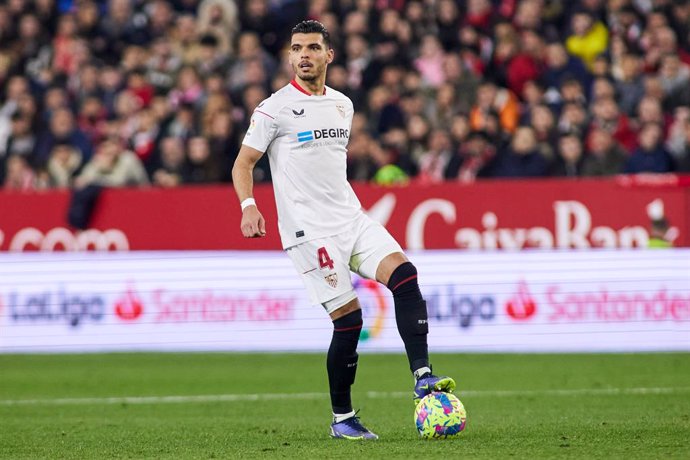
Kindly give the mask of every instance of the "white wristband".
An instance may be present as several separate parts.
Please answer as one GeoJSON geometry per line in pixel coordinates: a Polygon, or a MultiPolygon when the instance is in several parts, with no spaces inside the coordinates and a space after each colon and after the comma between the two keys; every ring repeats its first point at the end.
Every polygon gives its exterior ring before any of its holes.
{"type": "Polygon", "coordinates": [[[250,197],[251,198],[247,198],[241,202],[241,210],[243,211],[249,206],[256,206],[256,203],[254,198],[250,197]]]}

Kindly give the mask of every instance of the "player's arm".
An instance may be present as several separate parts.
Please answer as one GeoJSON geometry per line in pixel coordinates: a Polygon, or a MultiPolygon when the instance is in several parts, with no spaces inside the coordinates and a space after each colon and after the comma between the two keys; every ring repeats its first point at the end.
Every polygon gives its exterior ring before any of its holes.
{"type": "Polygon", "coordinates": [[[266,235],[265,226],[265,221],[262,215],[253,201],[253,171],[256,164],[264,153],[253,148],[243,144],[240,149],[232,170],[232,177],[235,190],[243,209],[242,211],[241,230],[244,237],[249,238],[262,237],[266,235]]]}

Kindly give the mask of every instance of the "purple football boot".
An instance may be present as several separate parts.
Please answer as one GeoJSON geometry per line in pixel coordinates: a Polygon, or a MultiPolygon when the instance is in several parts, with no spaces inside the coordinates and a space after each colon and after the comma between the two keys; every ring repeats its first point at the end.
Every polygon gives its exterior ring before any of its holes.
{"type": "Polygon", "coordinates": [[[340,422],[333,422],[331,425],[331,437],[352,440],[373,440],[378,439],[378,436],[362,425],[359,418],[355,415],[340,422]]]}
{"type": "Polygon", "coordinates": [[[416,382],[414,390],[413,399],[415,406],[421,401],[421,399],[432,392],[437,391],[449,393],[452,393],[456,387],[456,383],[451,377],[443,376],[436,376],[430,373],[426,373],[419,378],[416,382]]]}

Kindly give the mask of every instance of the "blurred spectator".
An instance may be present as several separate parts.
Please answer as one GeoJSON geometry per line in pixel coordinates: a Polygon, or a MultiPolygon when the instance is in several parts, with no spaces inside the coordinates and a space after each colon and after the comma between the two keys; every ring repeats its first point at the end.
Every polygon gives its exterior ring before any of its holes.
{"type": "Polygon", "coordinates": [[[107,11],[101,20],[100,33],[103,36],[106,47],[100,57],[110,64],[116,65],[121,57],[126,46],[130,44],[144,44],[148,42],[149,38],[146,31],[147,21],[145,15],[139,13],[135,13],[129,0],[109,0],[107,4],[107,11]]]}
{"type": "Polygon", "coordinates": [[[584,161],[582,141],[579,136],[573,133],[567,133],[560,136],[558,144],[558,153],[555,158],[554,164],[552,168],[551,175],[555,176],[578,177],[583,174],[583,165],[584,161]]]}
{"type": "Polygon", "coordinates": [[[563,106],[558,122],[558,130],[560,133],[571,132],[577,132],[581,133],[585,132],[589,123],[588,114],[582,104],[576,103],[568,103],[563,106]]]}
{"type": "Polygon", "coordinates": [[[495,148],[489,140],[488,135],[482,131],[472,131],[468,135],[457,155],[452,157],[447,168],[447,177],[451,179],[455,178],[462,183],[472,183],[478,178],[487,177],[489,176],[492,163],[495,157],[495,148]]]}
{"type": "Polygon", "coordinates": [[[586,94],[585,88],[580,81],[574,78],[566,78],[561,81],[560,91],[561,95],[561,99],[563,103],[571,103],[586,104],[588,100],[586,94]]]}
{"type": "Polygon", "coordinates": [[[172,48],[174,53],[181,58],[183,64],[190,64],[194,62],[194,55],[197,44],[196,23],[195,17],[190,14],[181,14],[176,19],[172,31],[170,35],[172,48]]]}
{"type": "Polygon", "coordinates": [[[672,116],[666,116],[663,111],[661,102],[659,99],[649,96],[645,96],[640,101],[637,108],[637,117],[636,122],[638,126],[641,126],[648,123],[655,123],[661,125],[663,137],[665,139],[668,129],[672,120],[672,116]]]}
{"type": "Polygon", "coordinates": [[[241,11],[241,18],[242,30],[256,33],[260,38],[261,43],[267,51],[276,56],[283,45],[282,41],[284,33],[279,25],[282,21],[287,19],[270,12],[268,0],[252,0],[245,3],[241,11]]]}
{"type": "MultiPolygon", "coordinates": [[[[308,15],[320,20],[329,28],[336,55],[328,74],[328,85],[352,98],[355,107],[350,152],[351,179],[404,183],[430,167],[419,164],[437,130],[446,131],[451,153],[450,170],[441,175],[467,182],[484,176],[512,161],[507,175],[543,175],[526,168],[529,148],[514,153],[514,146],[534,145],[552,173],[606,175],[622,172],[621,161],[638,147],[638,130],[652,123],[662,126],[661,144],[666,146],[678,171],[688,170],[687,108],[690,102],[690,0],[556,0],[386,1],[356,0],[345,2],[315,1],[143,0],[14,0],[0,4],[0,181],[11,156],[26,158],[33,173],[29,189],[70,181],[50,177],[49,164],[60,164],[70,171],[77,155],[87,162],[95,145],[114,137],[142,161],[153,182],[169,186],[187,182],[230,181],[229,170],[255,105],[293,78],[285,51],[291,25],[308,15]],[[575,137],[586,141],[581,163],[567,163],[561,154],[575,150],[575,137]],[[168,157],[181,156],[179,166],[162,167],[164,150],[168,157]],[[532,125],[530,133],[516,129],[521,125],[532,125]],[[67,144],[78,153],[68,155],[67,144]]],[[[263,157],[256,169],[256,181],[270,181],[267,157],[263,157]]]]}
{"type": "Polygon", "coordinates": [[[381,85],[373,88],[369,93],[368,103],[369,125],[369,131],[377,136],[384,133],[393,128],[403,126],[404,122],[404,117],[402,111],[393,98],[390,89],[385,86],[381,85]]]}
{"type": "Polygon", "coordinates": [[[18,155],[23,157],[30,161],[36,144],[36,136],[32,129],[30,118],[19,111],[12,115],[11,133],[7,141],[5,152],[6,156],[18,155]]]}
{"type": "Polygon", "coordinates": [[[26,157],[18,155],[12,155],[7,160],[6,173],[4,181],[4,189],[14,191],[27,191],[35,189],[37,185],[37,181],[36,174],[31,167],[26,157]]]}
{"type": "Polygon", "coordinates": [[[516,129],[519,118],[519,112],[518,101],[515,95],[509,90],[505,88],[498,88],[494,82],[486,80],[479,85],[477,95],[477,100],[470,113],[470,121],[472,129],[477,130],[487,130],[487,118],[490,112],[494,112],[498,115],[501,128],[508,133],[513,133],[516,129]]]}
{"type": "Polygon", "coordinates": [[[115,107],[117,98],[119,93],[123,87],[123,82],[124,78],[122,73],[115,67],[107,66],[103,68],[102,67],[99,79],[99,85],[101,89],[104,105],[109,116],[115,115],[115,107]]]}
{"type": "Polygon", "coordinates": [[[189,65],[185,65],[180,70],[177,76],[177,81],[175,86],[170,93],[170,98],[173,109],[183,104],[196,105],[200,104],[203,93],[203,87],[198,73],[195,67],[189,65]]]}
{"type": "Polygon", "coordinates": [[[623,172],[628,173],[641,173],[645,172],[656,173],[664,173],[673,171],[674,167],[672,157],[665,149],[663,145],[662,128],[659,124],[653,123],[647,123],[641,127],[639,134],[639,147],[637,147],[627,161],[623,172]]]}
{"type": "Polygon", "coordinates": [[[230,65],[230,61],[227,54],[222,51],[219,46],[218,39],[213,35],[203,35],[199,41],[198,58],[195,64],[201,77],[207,78],[214,74],[218,75],[222,75],[226,73],[230,65]]]}
{"type": "Polygon", "coordinates": [[[420,183],[436,183],[441,182],[451,177],[451,172],[449,166],[454,154],[448,133],[444,130],[436,129],[431,132],[429,139],[427,151],[421,157],[419,161],[420,169],[418,179],[420,183]]]}
{"type": "Polygon", "coordinates": [[[152,110],[148,109],[139,112],[137,116],[133,119],[135,123],[130,134],[127,139],[127,144],[131,149],[144,164],[150,163],[153,152],[155,148],[155,143],[159,134],[159,126],[155,114],[152,110]]]}
{"type": "MultiPolygon", "coordinates": [[[[381,139],[381,148],[385,151],[384,161],[393,162],[396,168],[387,168],[387,172],[384,174],[387,184],[393,179],[396,183],[402,181],[407,182],[411,176],[415,176],[418,172],[418,167],[417,162],[412,156],[408,149],[409,141],[409,137],[407,131],[402,127],[398,127],[390,130],[383,135],[381,139]],[[399,173],[403,173],[404,177],[399,173]]],[[[380,169],[377,174],[381,172],[380,169]]]]}
{"type": "Polygon", "coordinates": [[[75,9],[75,17],[77,34],[88,42],[95,56],[101,58],[107,45],[105,39],[101,33],[100,28],[100,22],[101,18],[100,13],[99,6],[95,1],[89,0],[81,0],[76,3],[79,5],[75,9]]]}
{"type": "Polygon", "coordinates": [[[167,92],[175,85],[175,76],[182,65],[182,59],[174,52],[169,38],[165,36],[156,38],[151,48],[152,53],[147,60],[146,64],[147,74],[147,79],[159,92],[167,92]]]}
{"type": "Polygon", "coordinates": [[[163,135],[175,137],[186,140],[196,134],[195,119],[194,107],[189,104],[182,104],[177,109],[171,121],[166,126],[165,130],[163,130],[163,135]]]}
{"type": "Polygon", "coordinates": [[[272,74],[276,68],[276,60],[267,53],[261,46],[260,38],[256,33],[250,32],[242,32],[238,39],[238,47],[237,58],[232,65],[229,72],[230,77],[229,82],[230,89],[234,94],[243,91],[250,84],[260,83],[265,85],[268,75],[272,74]],[[257,66],[255,70],[263,73],[263,81],[259,82],[255,81],[249,81],[247,70],[253,66],[257,66]]]}
{"type": "Polygon", "coordinates": [[[592,105],[592,116],[591,127],[596,127],[604,129],[610,132],[615,139],[629,152],[633,150],[637,142],[635,133],[627,116],[621,113],[615,101],[612,97],[606,97],[594,101],[592,105]]]}
{"type": "Polygon", "coordinates": [[[591,90],[591,96],[587,99],[592,100],[598,100],[606,98],[611,98],[616,99],[616,91],[614,85],[608,78],[604,77],[598,77],[593,80],[591,90]]]}
{"type": "Polygon", "coordinates": [[[83,61],[79,61],[84,57],[84,53],[88,53],[86,44],[76,35],[77,29],[77,24],[74,16],[70,14],[66,14],[61,16],[59,20],[57,33],[53,41],[53,53],[52,68],[55,73],[60,74],[71,75],[75,73],[83,61]]]}
{"type": "Polygon", "coordinates": [[[636,55],[632,53],[626,53],[623,57],[621,63],[621,71],[615,82],[616,91],[619,97],[619,105],[622,111],[628,116],[633,116],[636,108],[640,100],[644,94],[644,84],[642,74],[642,63],[640,58],[636,55]]]}
{"type": "Polygon", "coordinates": [[[220,168],[221,176],[221,180],[225,182],[230,181],[231,168],[234,162],[240,147],[240,141],[236,132],[234,126],[230,112],[221,110],[215,113],[205,134],[209,141],[210,155],[221,159],[220,168]]]}
{"type": "Polygon", "coordinates": [[[437,87],[444,81],[443,66],[444,56],[443,49],[437,37],[430,34],[422,38],[419,57],[414,62],[415,69],[420,73],[425,84],[432,87],[437,87]]]}
{"type": "Polygon", "coordinates": [[[479,84],[479,80],[476,75],[465,67],[459,55],[455,53],[447,53],[444,58],[443,66],[444,80],[446,84],[452,85],[455,91],[455,107],[458,112],[468,113],[475,102],[477,88],[479,84]]]}
{"type": "Polygon", "coordinates": [[[74,177],[79,171],[82,165],[82,156],[80,152],[68,144],[59,143],[55,145],[50,155],[46,168],[50,187],[57,188],[71,188],[74,184],[74,177]]]}
{"type": "Polygon", "coordinates": [[[418,163],[422,155],[426,151],[427,141],[431,128],[431,127],[427,119],[423,115],[415,114],[409,117],[406,128],[409,135],[409,149],[411,157],[418,163]]]}
{"type": "Polygon", "coordinates": [[[79,189],[89,185],[96,185],[106,187],[140,186],[149,184],[149,179],[141,162],[134,153],[123,148],[116,139],[107,139],[98,146],[92,159],[86,163],[83,169],[74,182],[79,189]]]}
{"type": "MultiPolygon", "coordinates": [[[[133,97],[137,99],[137,106],[141,108],[145,108],[149,106],[154,94],[154,86],[147,82],[145,68],[136,66],[130,70],[126,78],[126,83],[125,90],[131,93],[133,97]]],[[[171,97],[175,97],[174,91],[171,97]]]]}
{"type": "Polygon", "coordinates": [[[68,90],[74,103],[77,108],[81,107],[85,99],[89,97],[96,97],[101,98],[102,90],[99,84],[99,77],[100,67],[93,60],[81,66],[78,72],[69,78],[68,83],[68,90]]]}
{"type": "Polygon", "coordinates": [[[182,184],[185,171],[185,154],[184,144],[181,139],[174,137],[166,137],[161,140],[160,147],[160,152],[157,157],[158,163],[154,166],[152,176],[154,184],[163,187],[175,187],[182,184]]]}
{"type": "Polygon", "coordinates": [[[225,165],[222,157],[215,152],[211,152],[208,139],[204,137],[199,136],[191,138],[188,142],[188,165],[184,178],[186,183],[207,183],[220,182],[223,176],[223,167],[229,165],[225,165]]]}
{"type": "Polygon", "coordinates": [[[351,138],[348,147],[347,170],[347,175],[349,180],[368,181],[372,179],[378,170],[384,163],[379,162],[381,155],[381,149],[375,141],[368,133],[364,132],[351,138]],[[374,158],[376,154],[379,158],[374,158]]]}
{"type": "Polygon", "coordinates": [[[506,68],[508,88],[516,94],[521,94],[526,81],[539,79],[544,71],[542,63],[544,44],[542,39],[536,31],[527,29],[521,32],[519,38],[519,48],[517,52],[508,62],[506,68]]]}
{"type": "Polygon", "coordinates": [[[34,163],[38,165],[45,165],[54,146],[58,143],[68,143],[78,150],[85,160],[90,160],[92,153],[92,146],[85,134],[76,126],[73,114],[69,109],[65,107],[55,109],[51,116],[48,129],[39,136],[34,156],[34,163]]]}
{"type": "Polygon", "coordinates": [[[530,116],[529,123],[534,129],[539,146],[539,150],[545,158],[550,159],[554,158],[554,151],[553,146],[556,145],[557,138],[556,123],[553,113],[547,105],[539,104],[532,109],[530,116]]]}
{"type": "Polygon", "coordinates": [[[147,32],[150,39],[156,39],[165,35],[170,27],[172,26],[175,14],[169,1],[165,0],[152,0],[154,1],[147,2],[144,8],[147,18],[147,32]]]}
{"type": "Polygon", "coordinates": [[[584,10],[577,11],[572,17],[570,26],[572,33],[566,40],[566,46],[569,53],[582,59],[587,66],[591,67],[596,57],[605,51],[608,45],[608,31],[605,25],[591,14],[591,12],[584,10]]]}
{"type": "Polygon", "coordinates": [[[663,88],[666,104],[669,109],[673,109],[680,106],[686,106],[690,105],[690,66],[682,62],[677,54],[673,53],[668,53],[661,57],[661,63],[659,71],[660,83],[663,88]]]}
{"type": "Polygon", "coordinates": [[[438,29],[438,37],[445,51],[451,51],[457,49],[459,45],[459,39],[457,31],[457,27],[461,19],[458,4],[452,0],[440,0],[436,5],[436,26],[438,29]]]}
{"type": "Polygon", "coordinates": [[[582,174],[586,176],[606,176],[618,174],[622,171],[628,155],[616,141],[608,130],[601,128],[593,128],[590,132],[588,138],[588,148],[582,168],[582,174]]]}
{"type": "Polygon", "coordinates": [[[678,171],[685,172],[690,171],[690,108],[686,107],[678,107],[675,112],[675,116],[669,130],[668,140],[666,145],[669,151],[674,158],[678,171]]]}
{"type": "Polygon", "coordinates": [[[219,54],[227,55],[232,55],[235,36],[239,32],[238,15],[238,9],[236,3],[232,0],[202,0],[198,7],[197,34],[202,35],[208,34],[214,37],[217,41],[219,54]]]}
{"type": "Polygon", "coordinates": [[[91,145],[97,145],[102,141],[106,134],[107,112],[100,97],[94,95],[86,97],[82,103],[81,108],[78,114],[77,123],[78,128],[86,135],[91,145]]]}
{"type": "Polygon", "coordinates": [[[549,164],[542,154],[538,152],[536,137],[533,128],[526,126],[522,126],[517,128],[509,147],[499,153],[491,173],[491,177],[543,177],[548,175],[549,164]]]}

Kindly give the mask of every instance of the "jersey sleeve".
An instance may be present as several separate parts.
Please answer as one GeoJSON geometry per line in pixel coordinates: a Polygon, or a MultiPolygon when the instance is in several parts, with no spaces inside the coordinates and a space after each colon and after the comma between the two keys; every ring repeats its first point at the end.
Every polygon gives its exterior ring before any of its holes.
{"type": "Polygon", "coordinates": [[[261,152],[266,152],[269,145],[276,137],[277,127],[275,116],[262,109],[261,104],[254,112],[251,118],[250,125],[246,133],[242,143],[261,152]]]}

